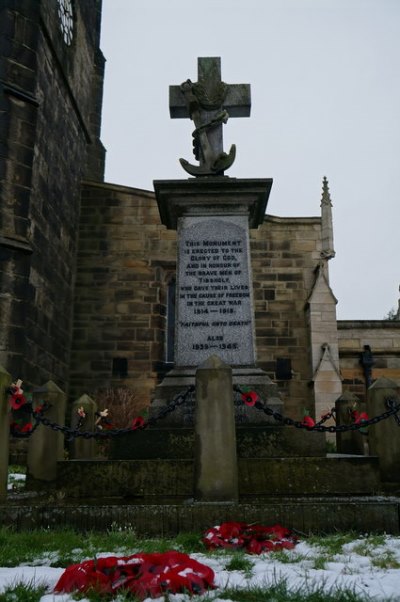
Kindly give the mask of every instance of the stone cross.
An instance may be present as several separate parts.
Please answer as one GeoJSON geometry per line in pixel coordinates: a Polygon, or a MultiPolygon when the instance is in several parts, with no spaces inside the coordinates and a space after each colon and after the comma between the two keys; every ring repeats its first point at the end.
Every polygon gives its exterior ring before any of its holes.
{"type": "Polygon", "coordinates": [[[235,158],[236,148],[232,145],[228,155],[223,152],[222,124],[227,122],[229,117],[246,117],[250,115],[251,100],[249,84],[225,84],[221,79],[221,59],[217,57],[198,58],[198,80],[195,84],[188,80],[179,86],[175,85],[170,86],[170,98],[169,102],[171,118],[190,118],[194,123],[196,127],[193,133],[193,152],[200,165],[193,165],[184,159],[180,159],[181,164],[188,173],[195,176],[223,175],[224,171],[231,166],[235,158]]]}

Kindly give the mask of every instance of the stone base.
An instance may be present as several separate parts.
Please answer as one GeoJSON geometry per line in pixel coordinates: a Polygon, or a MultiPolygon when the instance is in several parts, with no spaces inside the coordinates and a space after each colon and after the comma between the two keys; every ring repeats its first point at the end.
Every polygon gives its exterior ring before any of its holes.
{"type": "Polygon", "coordinates": [[[94,504],[80,503],[70,504],[62,503],[58,504],[25,500],[23,504],[9,500],[0,506],[0,526],[11,527],[16,530],[29,530],[41,528],[66,528],[86,532],[94,530],[105,532],[114,528],[130,529],[139,536],[156,537],[174,536],[186,532],[202,534],[206,528],[231,520],[267,525],[280,524],[304,534],[320,534],[354,531],[359,533],[372,532],[398,534],[400,530],[399,520],[400,498],[385,496],[370,497],[365,496],[351,497],[318,497],[308,498],[300,496],[296,497],[272,498],[249,503],[230,504],[206,503],[178,504],[135,504],[98,502],[94,504]]]}
{"type": "MultiPolygon", "coordinates": [[[[232,374],[233,385],[250,388],[258,393],[262,401],[266,402],[269,408],[282,414],[283,408],[283,402],[279,396],[278,388],[264,371],[254,366],[246,367],[232,367],[232,374]]],[[[149,416],[154,417],[158,415],[161,409],[170,403],[179,394],[185,393],[189,386],[195,386],[195,368],[175,368],[166,375],[163,381],[155,390],[154,397],[149,410],[149,416]]],[[[244,404],[239,393],[234,393],[235,413],[236,423],[249,425],[266,424],[277,425],[276,421],[271,417],[258,410],[244,404]]],[[[160,422],[160,426],[169,425],[188,427],[194,425],[195,403],[195,391],[187,397],[186,403],[176,409],[160,422]]]]}
{"type": "MultiPolygon", "coordinates": [[[[102,499],[125,499],[132,503],[180,503],[194,499],[194,461],[187,459],[104,461],[79,460],[57,462],[57,480],[50,485],[58,494],[62,493],[66,500],[75,499],[87,500],[96,505],[102,499]]],[[[275,496],[296,496],[373,495],[382,491],[379,476],[379,463],[376,457],[351,456],[333,457],[322,458],[315,457],[303,458],[239,458],[238,463],[239,489],[239,501],[248,501],[275,496]]],[[[27,487],[35,485],[28,480],[27,487]]]]}
{"type": "MultiPolygon", "coordinates": [[[[237,454],[238,458],[268,458],[291,457],[325,457],[326,451],[325,437],[323,433],[306,431],[284,426],[260,425],[254,426],[238,425],[236,429],[237,454]]],[[[174,459],[194,459],[194,428],[173,427],[153,428],[142,431],[135,431],[113,438],[111,444],[111,460],[174,459]]]]}

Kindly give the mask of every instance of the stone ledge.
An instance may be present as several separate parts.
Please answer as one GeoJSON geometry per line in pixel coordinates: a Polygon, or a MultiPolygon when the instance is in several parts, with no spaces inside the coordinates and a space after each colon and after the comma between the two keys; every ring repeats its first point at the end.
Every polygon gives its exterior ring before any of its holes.
{"type": "Polygon", "coordinates": [[[140,536],[174,536],[182,532],[201,532],[210,527],[225,521],[240,521],[270,525],[278,523],[304,534],[327,533],[335,533],[339,531],[374,532],[400,534],[399,520],[400,498],[379,496],[373,497],[360,496],[351,498],[341,497],[330,498],[316,497],[271,498],[250,503],[228,504],[209,503],[174,504],[144,504],[134,505],[120,501],[104,504],[94,500],[89,503],[75,505],[36,503],[27,500],[22,504],[15,501],[0,505],[0,526],[11,526],[18,531],[46,528],[71,528],[83,532],[92,530],[105,532],[113,528],[130,529],[140,536]]]}

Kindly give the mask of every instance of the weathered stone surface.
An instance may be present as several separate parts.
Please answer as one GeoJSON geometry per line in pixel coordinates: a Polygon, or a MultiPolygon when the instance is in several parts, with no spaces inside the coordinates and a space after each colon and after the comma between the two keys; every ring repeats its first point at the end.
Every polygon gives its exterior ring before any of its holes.
{"type": "Polygon", "coordinates": [[[8,399],[7,389],[11,383],[11,375],[0,365],[0,497],[5,496],[7,492],[7,483],[8,473],[9,453],[10,423],[10,409],[8,399]]]}
{"type": "MultiPolygon", "coordinates": [[[[354,456],[350,457],[308,458],[306,462],[303,458],[242,458],[238,460],[239,498],[246,499],[279,495],[347,495],[370,494],[380,491],[379,466],[377,458],[354,456]]],[[[169,500],[174,499],[194,498],[194,460],[131,460],[127,461],[72,461],[59,463],[56,488],[65,490],[67,497],[75,498],[100,498],[123,497],[157,499],[169,500]]]]}
{"type": "MultiPolygon", "coordinates": [[[[81,408],[85,414],[81,430],[92,432],[95,430],[95,414],[97,410],[97,405],[89,396],[85,394],[73,402],[71,410],[71,427],[76,429],[79,423],[79,414],[78,412],[81,408]]],[[[72,442],[70,446],[70,455],[71,459],[94,459],[96,448],[96,442],[94,438],[88,439],[81,437],[76,437],[72,442]]]]}
{"type": "Polygon", "coordinates": [[[360,355],[366,345],[371,346],[374,362],[372,369],[372,381],[381,377],[389,378],[400,385],[400,321],[390,320],[339,320],[338,325],[340,364],[344,387],[358,396],[362,401],[366,401],[366,386],[363,368],[360,362],[360,355]]]}
{"type": "Polygon", "coordinates": [[[254,340],[254,315],[247,220],[246,216],[214,216],[181,218],[179,228],[177,300],[176,349],[175,355],[177,366],[197,366],[213,354],[220,356],[224,362],[232,366],[255,364],[256,358],[254,340]]]}
{"type": "MultiPolygon", "coordinates": [[[[29,437],[27,461],[27,486],[31,478],[38,481],[52,482],[56,479],[57,473],[57,461],[61,461],[64,457],[64,438],[63,434],[44,425],[40,424],[33,434],[29,437]]],[[[62,426],[65,422],[66,400],[66,394],[52,381],[50,381],[39,391],[34,392],[33,398],[35,406],[40,405],[44,403],[48,404],[49,408],[46,413],[46,418],[50,421],[62,426]]]]}
{"type": "MultiPolygon", "coordinates": [[[[369,439],[370,453],[379,456],[379,462],[382,481],[400,483],[400,446],[399,425],[394,417],[389,418],[381,421],[369,429],[369,439]]],[[[383,377],[381,377],[372,384],[368,391],[367,407],[369,416],[373,417],[381,415],[388,410],[387,400],[391,400],[396,405],[400,404],[399,386],[395,382],[383,377]]]]}
{"type": "MultiPolygon", "coordinates": [[[[325,456],[326,447],[324,434],[316,432],[308,432],[290,427],[272,426],[243,426],[237,425],[236,430],[237,451],[238,457],[266,457],[325,456]]],[[[125,435],[112,438],[111,459],[116,460],[150,459],[161,458],[170,459],[174,458],[187,459],[193,459],[194,430],[190,428],[176,428],[170,426],[165,428],[149,429],[142,431],[133,431],[125,435]]]]}
{"type": "Polygon", "coordinates": [[[62,36],[56,3],[51,0],[38,0],[34,2],[1,2],[1,20],[8,25],[2,32],[2,90],[0,96],[2,123],[1,141],[7,149],[0,153],[0,245],[2,253],[0,280],[0,338],[4,345],[0,353],[0,360],[15,378],[20,377],[34,385],[52,379],[65,389],[68,383],[72,322],[72,310],[80,204],[80,187],[83,176],[102,178],[104,152],[98,139],[100,126],[102,75],[101,53],[99,49],[100,17],[96,0],[76,0],[74,9],[78,15],[74,44],[67,48],[62,36]],[[85,167],[89,145],[91,158],[90,169],[85,167]]]}
{"type": "Polygon", "coordinates": [[[83,531],[95,530],[104,532],[116,527],[127,528],[142,536],[173,536],[183,532],[200,533],[212,526],[234,519],[239,521],[269,525],[279,523],[303,533],[335,533],[339,531],[372,532],[399,534],[399,498],[381,497],[377,499],[358,497],[315,498],[311,500],[304,498],[271,498],[268,502],[245,504],[210,504],[166,505],[148,504],[144,505],[98,504],[83,505],[51,504],[31,505],[28,500],[23,506],[9,504],[0,506],[0,525],[10,526],[18,530],[30,530],[36,528],[58,528],[65,527],[83,531]]]}
{"type": "MultiPolygon", "coordinates": [[[[336,424],[339,426],[352,424],[354,420],[351,413],[355,410],[362,412],[366,411],[365,404],[361,404],[359,397],[348,391],[342,394],[335,402],[336,424]]],[[[364,442],[367,443],[366,438],[358,431],[336,432],[336,438],[337,452],[345,454],[355,454],[364,455],[364,442]]]]}
{"type": "Polygon", "coordinates": [[[194,457],[194,491],[195,499],[201,501],[238,501],[238,471],[236,449],[235,421],[233,399],[232,372],[231,367],[223,363],[219,357],[213,355],[196,370],[196,405],[195,428],[194,457]]]}
{"type": "Polygon", "coordinates": [[[231,147],[229,154],[223,152],[222,133],[222,128],[228,117],[242,117],[250,115],[250,86],[245,84],[228,85],[221,81],[221,59],[217,57],[198,58],[198,83],[193,83],[189,78],[179,86],[170,86],[170,109],[171,117],[189,117],[194,123],[196,129],[194,133],[195,157],[200,161],[200,165],[191,165],[185,159],[180,160],[182,166],[189,174],[197,176],[220,175],[233,163],[235,156],[235,146],[231,147]]]}

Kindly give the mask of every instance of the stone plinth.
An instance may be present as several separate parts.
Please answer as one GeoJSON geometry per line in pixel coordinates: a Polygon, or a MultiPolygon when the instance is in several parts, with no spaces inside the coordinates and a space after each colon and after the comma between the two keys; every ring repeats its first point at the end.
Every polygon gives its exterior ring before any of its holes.
{"type": "Polygon", "coordinates": [[[254,310],[249,241],[249,227],[257,228],[263,221],[272,180],[239,180],[222,177],[196,180],[154,182],[162,223],[169,228],[178,230],[177,290],[175,361],[177,367],[196,367],[213,354],[217,354],[223,361],[231,366],[254,366],[256,361],[254,338],[254,310]]]}
{"type": "MultiPolygon", "coordinates": [[[[223,177],[206,178],[172,181],[156,181],[154,185],[162,223],[170,229],[178,229],[178,243],[175,342],[175,368],[164,380],[156,392],[152,410],[156,414],[157,408],[172,399],[174,395],[189,385],[194,384],[194,373],[197,366],[215,354],[233,368],[233,384],[255,387],[262,397],[274,397],[273,409],[281,409],[281,404],[275,387],[266,374],[256,367],[253,289],[249,241],[249,228],[257,228],[263,221],[272,183],[272,179],[238,179],[223,177]]],[[[268,421],[266,416],[253,410],[237,407],[236,412],[237,421],[263,422],[268,421]]],[[[192,409],[183,410],[175,413],[168,418],[169,423],[192,424],[192,409]]]]}

